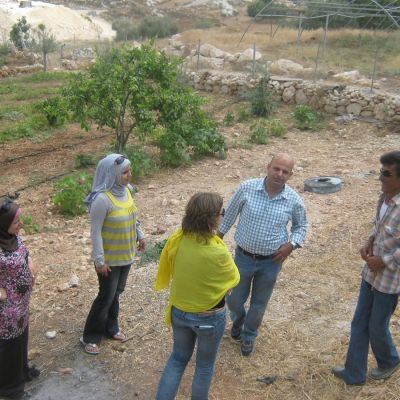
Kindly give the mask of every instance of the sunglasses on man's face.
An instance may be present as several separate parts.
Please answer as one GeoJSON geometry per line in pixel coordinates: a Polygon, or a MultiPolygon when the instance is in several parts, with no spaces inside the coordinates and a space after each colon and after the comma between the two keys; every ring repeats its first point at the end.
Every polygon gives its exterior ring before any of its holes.
{"type": "Polygon", "coordinates": [[[380,175],[384,177],[390,177],[392,176],[392,172],[388,171],[390,170],[380,169],[380,175]]]}
{"type": "Polygon", "coordinates": [[[114,162],[116,165],[121,165],[127,157],[123,156],[119,156],[114,162]]]}
{"type": "Polygon", "coordinates": [[[9,211],[13,202],[11,199],[7,198],[6,198],[0,208],[0,214],[1,214],[5,213],[9,211]]]}

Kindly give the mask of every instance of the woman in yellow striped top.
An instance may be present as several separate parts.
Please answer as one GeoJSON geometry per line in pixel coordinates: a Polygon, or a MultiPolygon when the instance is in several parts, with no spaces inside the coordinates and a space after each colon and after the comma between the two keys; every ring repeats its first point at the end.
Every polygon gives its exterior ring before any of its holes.
{"type": "Polygon", "coordinates": [[[124,340],[124,335],[119,328],[118,320],[119,308],[119,297],[125,287],[129,271],[134,260],[136,249],[143,250],[145,245],[143,233],[140,228],[137,219],[137,209],[133,200],[129,184],[132,178],[130,161],[124,156],[119,154],[111,154],[101,160],[97,166],[91,194],[87,197],[87,203],[90,211],[91,233],[94,263],[99,283],[99,292],[93,303],[85,324],[84,333],[80,340],[86,352],[90,354],[99,354],[99,349],[97,345],[104,335],[115,340],[124,340]]]}

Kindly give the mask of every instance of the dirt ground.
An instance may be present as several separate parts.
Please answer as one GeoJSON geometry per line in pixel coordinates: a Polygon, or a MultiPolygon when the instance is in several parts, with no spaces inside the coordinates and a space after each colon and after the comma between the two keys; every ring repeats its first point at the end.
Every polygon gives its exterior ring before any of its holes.
{"type": "MultiPolygon", "coordinates": [[[[387,128],[359,121],[346,125],[341,125],[332,120],[319,132],[302,132],[292,127],[284,139],[272,139],[268,145],[245,145],[249,129],[245,124],[223,129],[231,146],[226,160],[207,159],[184,168],[162,170],[157,174],[135,182],[139,190],[136,200],[148,242],[155,242],[165,238],[179,226],[185,205],[190,196],[197,191],[216,191],[223,195],[226,203],[240,182],[251,177],[264,176],[268,160],[276,151],[287,151],[296,158],[295,172],[289,183],[302,195],[307,207],[310,228],[304,248],[294,252],[284,266],[261,327],[254,354],[250,357],[241,357],[239,345],[229,338],[230,322],[222,342],[210,399],[256,400],[267,399],[307,400],[360,399],[400,399],[400,375],[396,375],[386,382],[368,382],[364,387],[347,387],[330,374],[331,367],[343,362],[347,345],[351,318],[357,297],[362,263],[357,251],[370,230],[380,186],[378,181],[379,157],[383,152],[399,148],[399,134],[387,128]],[[321,175],[339,175],[343,181],[343,190],[332,194],[317,194],[303,191],[305,179],[321,175]],[[271,385],[258,382],[257,377],[277,375],[277,381],[271,385]]],[[[31,302],[30,347],[32,361],[43,371],[40,378],[27,387],[34,400],[99,399],[153,399],[159,378],[171,349],[171,331],[162,323],[168,293],[155,293],[152,289],[157,263],[133,268],[126,290],[122,297],[121,327],[130,339],[122,344],[105,339],[101,344],[101,354],[94,357],[83,353],[79,341],[86,316],[97,291],[97,281],[91,262],[88,215],[68,220],[59,215],[52,204],[53,184],[48,182],[22,191],[19,201],[23,208],[40,226],[40,233],[23,235],[34,260],[41,269],[31,302]],[[77,288],[65,289],[66,285],[74,273],[81,282],[77,288]],[[44,335],[48,331],[56,331],[56,337],[51,340],[44,335]]],[[[43,143],[22,142],[4,145],[0,149],[2,172],[0,179],[0,193],[19,188],[72,168],[75,154],[83,152],[100,154],[106,151],[110,139],[104,138],[74,147],[61,146],[81,139],[79,128],[74,128],[43,143]],[[49,153],[5,163],[7,158],[31,153],[51,146],[55,149],[49,153]]],[[[177,399],[189,399],[193,370],[193,360],[186,370],[177,399]]],[[[399,312],[392,321],[392,329],[396,342],[400,343],[399,312]]],[[[223,99],[216,99],[214,104],[222,119],[227,109],[223,99]]],[[[234,249],[233,230],[225,237],[230,249],[234,249]]],[[[290,109],[282,109],[279,113],[281,118],[289,120],[290,109]]],[[[370,364],[373,368],[376,364],[371,357],[370,364]]]]}

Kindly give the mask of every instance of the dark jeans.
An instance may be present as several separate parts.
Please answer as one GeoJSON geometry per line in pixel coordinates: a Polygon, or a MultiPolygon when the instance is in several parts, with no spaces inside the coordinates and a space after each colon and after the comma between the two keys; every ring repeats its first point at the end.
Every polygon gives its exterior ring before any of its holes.
{"type": "Polygon", "coordinates": [[[196,364],[192,387],[191,400],[207,400],[210,387],[214,372],[215,363],[220,342],[224,332],[226,321],[226,313],[225,308],[209,315],[200,313],[194,313],[184,312],[173,307],[172,314],[173,340],[174,340],[172,353],[169,358],[163,372],[159,385],[156,397],[157,400],[174,400],[183,374],[188,363],[192,356],[197,341],[196,364]]]}
{"type": "Polygon", "coordinates": [[[118,318],[119,312],[119,296],[124,291],[131,265],[126,266],[117,266],[111,267],[111,272],[106,277],[97,273],[99,284],[99,291],[97,296],[93,303],[86,321],[83,337],[84,343],[99,343],[103,336],[113,337],[119,330],[118,318]]]}
{"type": "Polygon", "coordinates": [[[367,376],[369,343],[377,362],[378,368],[384,370],[389,369],[397,365],[400,361],[398,354],[389,329],[390,319],[396,308],[399,294],[391,294],[383,293],[371,288],[370,284],[362,279],[358,301],[354,316],[351,325],[351,336],[345,365],[344,380],[348,383],[352,384],[365,382],[367,376]]]}
{"type": "Polygon", "coordinates": [[[6,340],[0,339],[0,397],[4,396],[4,397],[12,399],[20,399],[24,393],[25,381],[27,380],[28,372],[28,362],[27,358],[28,350],[28,342],[29,330],[28,326],[23,333],[16,338],[6,340]]]}

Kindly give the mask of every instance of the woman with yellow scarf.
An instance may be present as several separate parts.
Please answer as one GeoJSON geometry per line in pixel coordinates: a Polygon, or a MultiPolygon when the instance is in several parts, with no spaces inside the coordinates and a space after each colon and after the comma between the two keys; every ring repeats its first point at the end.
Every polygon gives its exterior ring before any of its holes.
{"type": "Polygon", "coordinates": [[[207,399],[214,371],[214,367],[219,346],[226,325],[225,294],[239,283],[240,275],[231,255],[223,241],[215,234],[224,214],[222,197],[214,193],[196,193],[188,202],[182,223],[182,227],[170,236],[162,252],[154,290],[161,290],[170,287],[170,296],[165,319],[167,324],[172,324],[173,332],[173,349],[160,380],[156,400],[173,400],[177,393],[181,379],[187,364],[191,358],[197,341],[196,364],[192,387],[192,399],[199,400],[207,399]]]}

